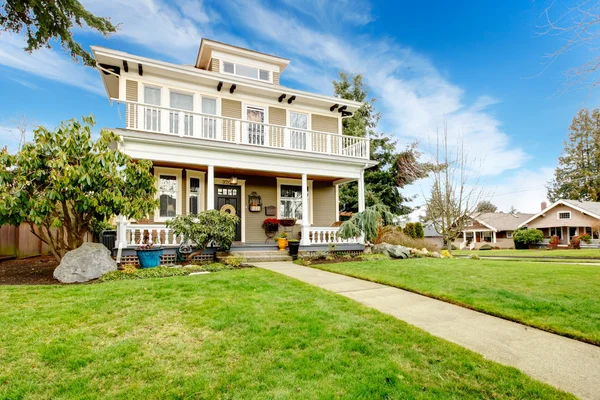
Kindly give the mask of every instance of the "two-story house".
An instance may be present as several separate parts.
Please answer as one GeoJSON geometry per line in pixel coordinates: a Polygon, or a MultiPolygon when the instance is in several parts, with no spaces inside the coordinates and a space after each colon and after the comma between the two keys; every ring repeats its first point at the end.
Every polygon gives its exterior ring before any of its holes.
{"type": "Polygon", "coordinates": [[[124,128],[111,129],[120,137],[118,148],[135,159],[153,160],[160,205],[146,221],[119,221],[117,244],[122,249],[134,247],[141,236],[149,234],[166,246],[176,247],[178,240],[165,227],[164,222],[177,215],[219,208],[240,216],[236,239],[237,245],[270,243],[262,226],[264,218],[295,219],[297,225],[288,229],[291,235],[301,238],[302,248],[333,244],[360,246],[360,239],[342,240],[333,226],[338,219],[338,186],[346,182],[359,181],[359,210],[365,209],[363,171],[374,165],[369,156],[369,139],[342,135],[342,119],[350,116],[362,105],[358,102],[297,90],[280,85],[280,77],[290,62],[286,59],[202,38],[195,65],[179,65],[100,47],[91,47],[110,102],[117,105],[124,119],[124,128]]]}

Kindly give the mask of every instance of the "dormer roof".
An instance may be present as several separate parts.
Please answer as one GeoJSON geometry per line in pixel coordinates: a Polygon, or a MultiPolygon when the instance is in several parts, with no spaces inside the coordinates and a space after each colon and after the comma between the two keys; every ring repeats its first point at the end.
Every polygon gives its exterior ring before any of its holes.
{"type": "Polygon", "coordinates": [[[197,68],[207,70],[212,58],[225,59],[230,58],[234,60],[244,59],[262,63],[270,66],[274,70],[280,73],[288,66],[290,60],[280,57],[220,42],[204,38],[202,38],[195,66],[197,68]]]}

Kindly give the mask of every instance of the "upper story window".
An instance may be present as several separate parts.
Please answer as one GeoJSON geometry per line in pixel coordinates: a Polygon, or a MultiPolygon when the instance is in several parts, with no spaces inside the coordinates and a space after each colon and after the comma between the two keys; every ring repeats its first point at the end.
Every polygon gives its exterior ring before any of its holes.
{"type": "Polygon", "coordinates": [[[569,211],[565,211],[567,212],[558,212],[558,219],[571,219],[571,212],[569,211]]]}
{"type": "MultiPolygon", "coordinates": [[[[161,124],[160,113],[161,115],[160,109],[152,107],[144,107],[143,111],[144,113],[144,127],[146,130],[159,131],[161,124]]],[[[148,86],[144,86],[144,104],[152,105],[161,106],[161,89],[156,87],[148,86]]]]}
{"type": "MultiPolygon", "coordinates": [[[[191,136],[193,135],[193,118],[192,114],[186,113],[180,113],[176,111],[170,111],[169,124],[170,133],[178,134],[182,128],[184,135],[191,136]]],[[[193,96],[191,95],[170,91],[170,108],[189,111],[193,111],[193,96]]]]}
{"type": "Polygon", "coordinates": [[[222,72],[226,73],[263,81],[271,82],[271,75],[270,71],[254,67],[236,63],[228,62],[223,62],[223,68],[222,72]]]}

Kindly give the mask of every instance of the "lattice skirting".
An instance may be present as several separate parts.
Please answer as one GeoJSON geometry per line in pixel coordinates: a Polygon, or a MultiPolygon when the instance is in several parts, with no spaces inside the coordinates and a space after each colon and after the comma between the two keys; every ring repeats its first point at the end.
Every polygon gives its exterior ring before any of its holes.
{"type": "Polygon", "coordinates": [[[324,254],[322,253],[341,255],[350,255],[355,256],[363,254],[365,252],[362,250],[345,250],[325,251],[323,250],[319,251],[315,250],[315,251],[302,250],[304,251],[300,251],[300,255],[309,257],[324,254]]]}
{"type": "MultiPolygon", "coordinates": [[[[214,261],[214,254],[200,254],[192,257],[192,263],[209,263],[214,261]]],[[[121,265],[139,265],[139,263],[137,255],[122,255],[121,258],[121,265]]],[[[176,254],[164,254],[161,258],[161,265],[176,264],[176,254]]]]}

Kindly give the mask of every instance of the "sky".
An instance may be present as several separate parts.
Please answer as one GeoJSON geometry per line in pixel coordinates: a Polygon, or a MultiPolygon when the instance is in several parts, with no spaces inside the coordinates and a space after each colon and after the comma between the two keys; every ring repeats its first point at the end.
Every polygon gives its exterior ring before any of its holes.
{"type": "MultiPolygon", "coordinates": [[[[401,148],[417,140],[425,160],[431,153],[436,134],[446,126],[451,143],[463,142],[473,162],[471,173],[491,201],[504,212],[513,207],[522,212],[537,212],[546,195],[545,183],[551,178],[572,118],[580,107],[594,108],[599,97],[584,88],[563,93],[563,71],[589,58],[585,50],[576,50],[550,64],[546,56],[561,46],[561,37],[541,34],[545,22],[542,13],[550,1],[507,0],[500,2],[483,1],[433,2],[346,0],[329,1],[321,0],[231,0],[225,1],[177,0],[169,2],[158,0],[82,0],[83,5],[99,16],[106,16],[119,25],[119,31],[108,39],[85,28],[75,28],[75,38],[85,46],[98,45],[175,63],[194,64],[201,37],[208,38],[288,58],[292,61],[281,77],[281,85],[328,95],[332,94],[332,81],[339,71],[362,73],[382,117],[378,129],[396,137],[401,148]]],[[[123,116],[109,104],[97,71],[72,61],[59,44],[29,54],[23,51],[25,44],[21,36],[0,32],[0,145],[16,150],[15,121],[24,116],[28,123],[53,128],[63,120],[94,114],[97,128],[124,127],[123,116]]],[[[430,181],[422,180],[403,190],[403,194],[415,197],[411,205],[418,207],[429,190],[430,181]]],[[[566,6],[566,1],[554,3],[554,11],[566,6]]]]}

